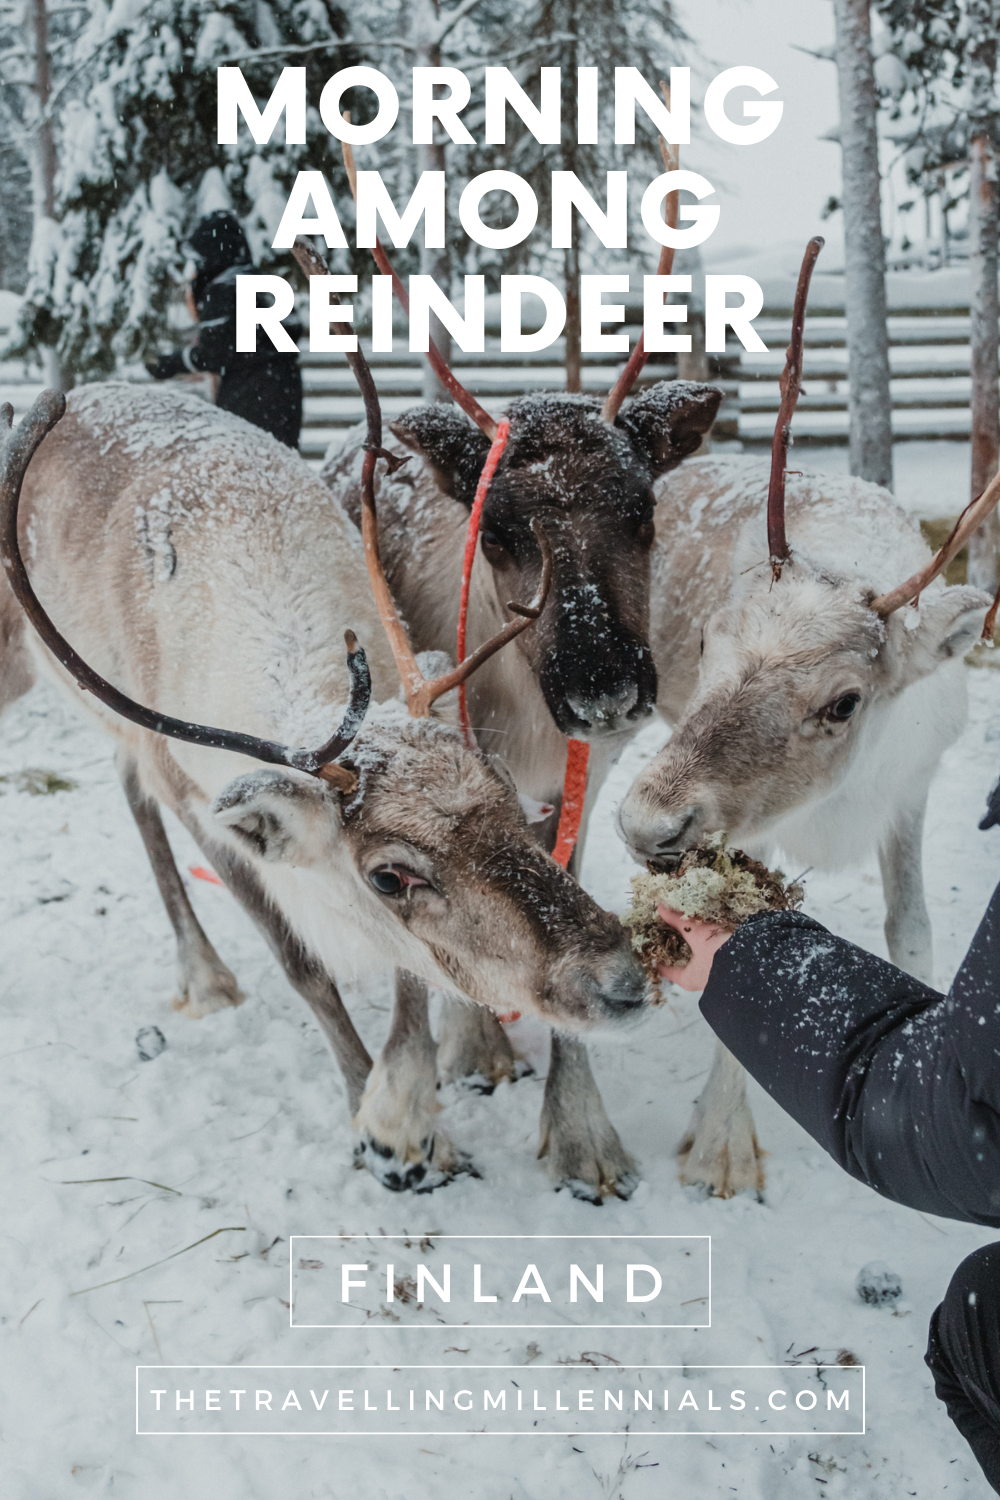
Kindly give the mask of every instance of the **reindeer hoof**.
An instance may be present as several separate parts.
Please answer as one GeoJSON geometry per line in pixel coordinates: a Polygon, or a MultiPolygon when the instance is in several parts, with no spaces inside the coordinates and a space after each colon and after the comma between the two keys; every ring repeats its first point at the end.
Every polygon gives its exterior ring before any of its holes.
{"type": "Polygon", "coordinates": [[[516,1056],[508,1036],[492,1011],[457,1000],[448,1000],[442,1012],[442,1023],[437,1058],[438,1075],[443,1083],[455,1083],[468,1090],[489,1095],[504,1078],[513,1082],[533,1072],[528,1063],[516,1056]]]}
{"type": "Polygon", "coordinates": [[[728,1134],[722,1139],[712,1133],[689,1129],[678,1149],[680,1168],[679,1175],[682,1185],[700,1187],[706,1190],[708,1196],[728,1198],[742,1192],[750,1192],[761,1202],[766,1180],[762,1159],[765,1154],[759,1146],[752,1120],[747,1110],[748,1121],[734,1121],[728,1134]]]}
{"type": "Polygon", "coordinates": [[[548,1157],[548,1167],[557,1191],[567,1189],[575,1198],[600,1206],[606,1198],[613,1197],[626,1200],[633,1194],[641,1178],[635,1161],[623,1146],[617,1132],[606,1117],[589,1122],[594,1129],[579,1128],[563,1132],[546,1128],[546,1116],[543,1110],[543,1135],[538,1157],[548,1157]]]}
{"type": "Polygon", "coordinates": [[[612,1180],[603,1179],[597,1185],[579,1178],[564,1178],[556,1184],[555,1191],[568,1190],[574,1198],[598,1206],[602,1206],[606,1197],[614,1196],[624,1201],[630,1198],[642,1179],[636,1171],[625,1171],[612,1180]]]}
{"type": "Polygon", "coordinates": [[[199,1019],[216,1012],[243,1004],[245,999],[234,976],[225,965],[220,962],[202,973],[181,978],[179,992],[172,1000],[173,1009],[192,1019],[199,1019]]]}
{"type": "Polygon", "coordinates": [[[403,1160],[391,1145],[379,1141],[364,1130],[355,1148],[355,1165],[366,1167],[385,1189],[396,1192],[411,1191],[426,1194],[446,1185],[460,1175],[480,1176],[468,1154],[457,1149],[443,1131],[420,1143],[421,1155],[416,1159],[403,1160]]]}
{"type": "Polygon", "coordinates": [[[486,1096],[491,1095],[499,1083],[505,1080],[513,1083],[534,1074],[534,1069],[525,1059],[515,1058],[510,1069],[488,1076],[478,1070],[463,1075],[444,1078],[444,1082],[451,1082],[462,1090],[486,1096]]]}

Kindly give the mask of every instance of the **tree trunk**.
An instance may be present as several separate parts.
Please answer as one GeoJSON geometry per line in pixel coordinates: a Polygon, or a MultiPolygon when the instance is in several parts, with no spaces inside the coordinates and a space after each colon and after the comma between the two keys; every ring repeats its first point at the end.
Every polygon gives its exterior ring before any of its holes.
{"type": "Polygon", "coordinates": [[[885,284],[885,255],[881,218],[879,157],[877,125],[878,102],[871,51],[869,0],[834,0],[840,114],[845,238],[845,297],[847,325],[851,474],[892,488],[892,429],[885,284]]]}
{"type": "Polygon", "coordinates": [[[679,379],[701,383],[707,382],[709,378],[709,360],[705,347],[705,321],[703,313],[699,311],[690,311],[686,329],[691,338],[691,352],[677,354],[679,379]]]}
{"type": "MultiPolygon", "coordinates": [[[[582,369],[580,307],[580,237],[579,214],[571,209],[571,242],[564,252],[564,289],[566,304],[565,347],[565,375],[567,392],[578,393],[582,391],[582,369]]],[[[577,11],[575,3],[568,7],[565,29],[570,39],[564,61],[562,77],[562,125],[560,147],[560,165],[562,170],[578,174],[577,134],[575,120],[575,92],[578,78],[577,11]]]]}
{"type": "MultiPolygon", "coordinates": [[[[33,206],[33,241],[28,260],[33,262],[39,249],[39,241],[49,238],[55,211],[55,184],[57,161],[53,122],[47,115],[52,89],[46,0],[32,0],[26,19],[30,32],[30,46],[34,56],[34,91],[37,113],[37,121],[29,153],[31,173],[33,206]]],[[[43,368],[46,385],[56,390],[68,390],[73,380],[65,374],[58,351],[54,346],[43,350],[43,368]]]]}
{"type": "Polygon", "coordinates": [[[46,115],[51,96],[51,61],[48,45],[48,19],[45,0],[32,0],[31,17],[35,63],[35,92],[40,121],[35,136],[35,148],[38,178],[35,191],[36,206],[42,215],[51,219],[54,214],[54,187],[56,171],[55,141],[52,121],[46,115]]]}
{"type": "MultiPolygon", "coordinates": [[[[972,88],[970,159],[970,345],[972,388],[971,405],[971,497],[977,498],[1000,467],[1000,340],[998,294],[998,228],[1000,224],[1000,197],[998,193],[997,111],[992,87],[997,61],[996,0],[970,0],[969,17],[977,41],[970,53],[970,80],[972,88]]],[[[997,588],[1000,565],[1000,521],[995,510],[969,541],[968,582],[993,594],[997,588]]]]}
{"type": "MultiPolygon", "coordinates": [[[[446,295],[451,294],[451,257],[446,226],[444,248],[431,250],[424,245],[420,252],[420,273],[431,277],[446,295]]],[[[444,141],[439,138],[440,124],[436,119],[433,124],[433,140],[431,144],[417,147],[419,170],[446,172],[446,149],[444,141]]],[[[423,356],[422,400],[429,404],[440,401],[451,401],[451,395],[439,379],[426,356],[423,356]]],[[[432,311],[429,320],[429,334],[445,361],[450,364],[452,352],[452,336],[432,311]]],[[[441,67],[441,45],[434,44],[426,48],[418,48],[417,61],[422,66],[441,67]]],[[[436,14],[439,8],[436,3],[433,8],[436,14]]]]}
{"type": "MultiPolygon", "coordinates": [[[[429,250],[425,247],[421,251],[420,260],[421,274],[430,275],[446,294],[451,292],[451,270],[450,255],[447,247],[441,250],[429,250]]],[[[423,356],[422,399],[425,403],[452,400],[451,395],[439,379],[426,356],[423,356]]],[[[451,335],[432,311],[429,320],[430,336],[446,362],[451,364],[452,346],[451,335]]],[[[437,166],[429,170],[443,170],[437,166]]]]}
{"type": "Polygon", "coordinates": [[[572,245],[564,251],[564,274],[566,307],[565,352],[566,392],[580,392],[582,388],[581,372],[582,368],[580,319],[580,286],[579,263],[578,226],[575,214],[573,215],[572,245]]]}

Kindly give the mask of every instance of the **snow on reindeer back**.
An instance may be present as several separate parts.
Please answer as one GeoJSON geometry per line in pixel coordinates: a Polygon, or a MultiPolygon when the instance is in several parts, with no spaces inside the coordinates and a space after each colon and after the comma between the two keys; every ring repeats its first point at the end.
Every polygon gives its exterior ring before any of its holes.
{"type": "Polygon", "coordinates": [[[79,387],[68,396],[68,411],[84,422],[97,440],[103,457],[117,449],[133,461],[156,463],[181,449],[184,459],[182,472],[185,484],[201,483],[206,486],[205,503],[211,502],[210,483],[218,475],[221,462],[233,476],[253,475],[253,495],[269,501],[286,498],[291,500],[314,479],[297,454],[261,429],[209,403],[193,393],[174,386],[151,386],[109,382],[79,387]]]}
{"type": "MultiPolygon", "coordinates": [[[[786,521],[791,555],[815,574],[834,581],[852,579],[879,592],[888,590],[925,563],[929,554],[916,520],[897,504],[890,492],[858,478],[806,472],[800,475],[790,471],[786,477],[786,521]]],[[[684,467],[703,494],[692,497],[685,523],[696,535],[708,524],[718,527],[740,526],[732,554],[731,575],[737,587],[752,588],[764,578],[768,586],[766,514],[770,459],[732,455],[689,461],[684,467]]]]}
{"type": "Polygon", "coordinates": [[[68,398],[69,409],[84,417],[96,435],[103,433],[108,446],[120,444],[130,456],[141,457],[149,453],[166,450],[177,444],[209,439],[227,443],[239,453],[252,433],[272,447],[277,441],[259,429],[251,429],[244,424],[234,428],[231,416],[193,393],[173,385],[152,386],[110,381],[77,387],[68,398]]]}
{"type": "Polygon", "coordinates": [[[145,572],[154,587],[179,590],[189,619],[188,650],[218,649],[218,636],[198,634],[202,606],[217,586],[242,601],[237,655],[263,715],[257,730],[293,744],[316,744],[326,740],[346,705],[348,687],[342,635],[348,626],[358,634],[378,679],[389,679],[378,621],[364,572],[361,538],[336,506],[326,488],[293,452],[267,433],[181,389],[110,383],[80,387],[69,395],[69,409],[91,435],[102,456],[127,460],[126,503],[134,508],[135,538],[146,561],[145,572]],[[189,593],[198,577],[209,585],[189,593]]]}
{"type": "MultiPolygon", "coordinates": [[[[138,385],[110,382],[79,387],[68,396],[68,411],[84,423],[96,441],[103,458],[119,451],[129,460],[135,472],[158,468],[166,459],[177,460],[159,487],[151,524],[157,527],[197,520],[203,527],[214,511],[225,507],[228,526],[258,529],[268,512],[278,518],[293,517],[304,508],[331,510],[329,493],[296,453],[268,433],[179,387],[138,385]]],[[[335,528],[338,541],[361,550],[360,536],[338,516],[325,516],[325,526],[335,528]]]]}

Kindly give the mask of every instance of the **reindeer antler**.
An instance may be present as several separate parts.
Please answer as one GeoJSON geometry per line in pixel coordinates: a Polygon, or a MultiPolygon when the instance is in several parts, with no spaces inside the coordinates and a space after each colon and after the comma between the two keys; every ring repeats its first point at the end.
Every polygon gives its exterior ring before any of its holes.
{"type": "Polygon", "coordinates": [[[961,550],[972,534],[1000,501],[1000,473],[998,473],[979,497],[968,505],[961,513],[952,531],[941,548],[923,568],[903,583],[887,593],[876,597],[870,607],[884,619],[908,602],[917,600],[925,588],[944,571],[950,561],[961,550]]]}
{"type": "MultiPolygon", "coordinates": [[[[817,257],[825,242],[819,235],[808,242],[800,271],[794,304],[791,337],[781,381],[781,400],[773,441],[767,519],[770,560],[775,581],[780,577],[782,565],[790,556],[785,530],[784,504],[785,492],[785,464],[791,424],[801,385],[803,333],[807,297],[812,273],[817,257]]],[[[927,564],[903,583],[872,600],[871,608],[884,619],[909,602],[916,602],[929,584],[941,574],[1000,500],[1000,476],[999,472],[979,497],[965,507],[944,544],[927,564]]],[[[991,640],[1000,604],[999,592],[985,618],[983,638],[991,640]]]]}
{"type": "MultiPolygon", "coordinates": [[[[496,435],[497,425],[471,393],[459,382],[432,339],[428,338],[428,360],[438,377],[457,403],[492,442],[496,435]]],[[[407,292],[391,264],[377,235],[372,255],[382,274],[390,276],[394,293],[404,313],[409,317],[409,300],[407,292]]],[[[348,142],[342,141],[342,154],[353,198],[357,202],[357,177],[352,148],[348,142]]],[[[349,116],[345,111],[344,118],[349,121],[349,116]]]]}
{"type": "MultiPolygon", "coordinates": [[[[382,448],[382,414],[373,375],[360,348],[347,356],[360,386],[365,406],[367,433],[361,479],[362,501],[361,529],[372,592],[399,672],[410,714],[418,718],[429,715],[432,702],[470,677],[486,660],[530,626],[539,617],[548,596],[553,568],[552,546],[536,517],[531,524],[542,554],[542,573],[537,593],[527,605],[509,601],[508,608],[518,616],[448,673],[431,680],[425,679],[418,665],[405,628],[399,617],[381,560],[374,481],[378,458],[386,459],[391,474],[404,461],[382,448]]],[[[327,274],[326,264],[314,248],[298,237],[293,246],[293,255],[307,275],[327,274]]]]}
{"type": "Polygon", "coordinates": [[[6,402],[0,409],[0,433],[7,432],[0,446],[0,558],[14,594],[46,646],[74,678],[81,689],[89,692],[119,715],[147,729],[179,740],[230,750],[270,764],[277,764],[308,772],[348,793],[357,789],[358,777],[350,768],[336,763],[336,759],[354,738],[364,718],[370,698],[371,684],[365,654],[352,631],[345,632],[351,681],[349,706],[337,731],[327,743],[314,751],[292,748],[254,736],[179,720],[145,708],[118,690],[91,668],[62,636],[39,601],[27,573],[17,538],[18,508],[24,476],[33,455],[48,432],[54,428],[66,410],[66,396],[48,389],[41,394],[16,429],[12,428],[13,408],[6,402]]]}
{"type": "MultiPolygon", "coordinates": [[[[643,331],[625,366],[608,395],[601,412],[601,419],[609,424],[614,422],[622,404],[634,385],[649,357],[645,350],[643,331]]],[[[661,135],[658,143],[666,172],[677,170],[679,163],[679,146],[669,147],[661,135]]],[[[669,228],[676,229],[678,223],[679,205],[679,191],[668,193],[665,205],[665,222],[669,228]]],[[[674,259],[674,246],[661,246],[657,272],[657,276],[666,276],[671,274],[674,259]]],[[[670,106],[670,90],[662,80],[660,86],[668,110],[670,106]]]]}
{"type": "Polygon", "coordinates": [[[808,242],[802,261],[794,301],[791,334],[784,368],[780,381],[781,398],[772,445],[772,459],[768,495],[767,521],[769,553],[774,581],[780,578],[783,564],[791,556],[786,537],[784,509],[786,459],[791,433],[791,424],[801,387],[805,311],[813,268],[826,240],[820,236],[815,236],[808,242]]]}

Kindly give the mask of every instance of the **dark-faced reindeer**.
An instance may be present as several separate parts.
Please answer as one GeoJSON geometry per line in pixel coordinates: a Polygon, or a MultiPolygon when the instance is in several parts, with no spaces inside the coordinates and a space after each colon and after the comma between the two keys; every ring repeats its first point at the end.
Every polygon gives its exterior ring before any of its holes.
{"type": "MultiPolygon", "coordinates": [[[[335,1050],[364,1160],[387,1187],[432,1186],[464,1167],[463,1158],[437,1126],[435,1049],[427,1023],[425,982],[452,987],[483,1007],[498,997],[573,1033],[636,1015],[646,989],[615,917],[601,911],[531,837],[510,777],[448,723],[430,716],[431,704],[503,641],[495,640],[461,668],[427,682],[396,618],[378,568],[373,506],[366,512],[364,542],[301,460],[268,436],[182,392],[112,384],[78,389],[68,399],[46,392],[0,448],[0,548],[9,584],[0,583],[0,708],[25,689],[38,666],[99,720],[116,742],[120,776],[177,936],[180,980],[177,1007],[193,1017],[241,1002],[236,982],[199,926],[170,853],[158,806],[171,808],[264,934],[335,1050]],[[390,1038],[374,1066],[341,1001],[337,981],[381,962],[399,973],[390,1038]],[[289,748],[320,740],[341,716],[341,729],[316,752],[289,748]],[[386,636],[369,587],[366,553],[385,613],[386,636]],[[26,627],[15,593],[49,650],[26,627]],[[243,725],[239,733],[205,727],[220,721],[243,725]],[[366,714],[370,670],[376,706],[366,714]],[[397,699],[402,674],[409,713],[397,699]],[[349,635],[348,669],[338,644],[349,635]]],[[[500,634],[507,641],[538,617],[552,568],[540,557],[538,594],[500,634]]],[[[380,446],[377,401],[369,416],[368,493],[380,446]]]]}
{"type": "MultiPolygon", "coordinates": [[[[555,843],[570,739],[589,743],[589,777],[576,850],[581,848],[597,791],[608,770],[656,702],[656,675],[649,644],[649,553],[654,538],[652,483],[698,449],[715,416],[722,393],[708,386],[679,381],[659,383],[619,413],[647,358],[642,336],[606,400],[551,392],[519,399],[506,412],[511,426],[479,519],[479,541],[471,579],[468,636],[472,643],[486,639],[510,618],[509,598],[537,578],[541,559],[533,527],[541,520],[554,552],[553,602],[534,631],[521,636],[514,650],[492,658],[468,685],[469,711],[479,745],[502,756],[523,796],[553,811],[538,822],[539,841],[551,850],[555,843]]],[[[442,404],[414,409],[391,425],[393,454],[410,461],[382,476],[378,497],[386,570],[393,593],[419,650],[455,651],[463,554],[478,482],[498,425],[457,379],[431,340],[428,359],[461,411],[442,404]]],[[[582,1042],[554,1031],[543,1109],[540,1150],[556,1183],[595,1203],[611,1192],[627,1198],[638,1180],[635,1165],[606,1114],[582,1042]],[[572,1137],[575,1146],[568,1156],[559,1145],[572,1137]]],[[[445,998],[438,1062],[444,1079],[468,1079],[489,1090],[500,1078],[516,1076],[516,1059],[496,1017],[445,998]]],[[[353,519],[360,518],[363,446],[331,447],[321,475],[353,519]]],[[[377,238],[373,256],[406,312],[408,297],[377,238]]],[[[677,228],[678,194],[667,196],[666,222],[677,228]]],[[[674,250],[662,248],[657,274],[669,275],[674,250]]],[[[345,168],[355,186],[353,155],[344,145],[345,168]]],[[[661,140],[667,171],[678,164],[661,140]]]]}
{"type": "MultiPolygon", "coordinates": [[[[971,587],[943,587],[936,579],[997,499],[998,482],[964,514],[944,549],[931,562],[917,525],[885,490],[855,479],[803,474],[789,484],[785,538],[784,451],[801,361],[801,315],[785,375],[786,409],[778,419],[779,464],[771,467],[767,548],[762,513],[770,482],[766,463],[749,457],[697,458],[658,490],[651,612],[661,714],[675,727],[671,740],[634,781],[619,811],[620,832],[637,860],[666,868],[689,846],[717,829],[766,860],[779,848],[794,868],[839,869],[878,851],[886,903],[886,936],[891,960],[921,979],[931,980],[931,933],[921,877],[922,828],[929,784],[944,750],[959,736],[967,713],[962,658],[980,634],[987,597],[971,587]],[[908,583],[892,587],[905,570],[908,583]]],[[[680,1149],[683,1182],[702,1182],[719,1194],[763,1187],[763,1175],[741,1067],[722,1046],[680,1149]]]]}
{"type": "MultiPolygon", "coordinates": [[[[590,742],[589,790],[580,837],[604,775],[655,705],[657,681],[649,637],[649,560],[653,534],[653,483],[699,446],[722,397],[715,388],[678,381],[659,383],[638,397],[621,417],[594,398],[553,393],[522,398],[509,406],[510,434],[485,500],[471,582],[468,633],[473,646],[489,637],[511,617],[508,601],[536,584],[542,556],[532,527],[541,520],[554,553],[552,601],[533,630],[520,635],[512,650],[493,656],[468,684],[469,713],[480,746],[501,756],[522,794],[555,810],[537,827],[541,841],[551,849],[559,816],[568,737],[590,742]]],[[[380,478],[378,494],[383,556],[393,594],[418,649],[455,652],[463,553],[473,498],[495,428],[491,418],[474,427],[454,406],[417,408],[390,425],[389,450],[411,461],[380,478]]],[[[581,1041],[554,1031],[541,1130],[541,1145],[554,1179],[594,1202],[609,1190],[627,1197],[636,1180],[634,1163],[607,1117],[581,1041]],[[560,1149],[568,1139],[590,1141],[589,1151],[560,1149]]],[[[515,1057],[503,1029],[490,1013],[445,1001],[438,1061],[444,1078],[472,1077],[488,1087],[515,1070],[515,1057]]],[[[353,441],[330,452],[322,476],[352,519],[360,519],[363,445],[353,441]]],[[[496,996],[502,1010],[512,1007],[510,996],[496,996]]]]}

